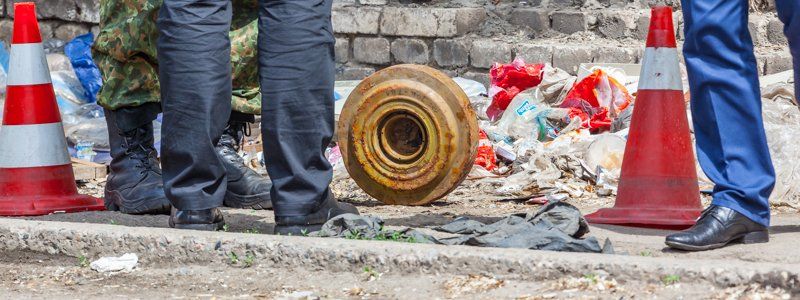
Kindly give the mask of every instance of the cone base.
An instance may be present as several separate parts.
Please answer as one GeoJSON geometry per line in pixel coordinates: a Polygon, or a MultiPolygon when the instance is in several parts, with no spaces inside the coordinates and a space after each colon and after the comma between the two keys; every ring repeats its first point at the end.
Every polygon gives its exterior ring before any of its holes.
{"type": "Polygon", "coordinates": [[[66,213],[88,211],[95,211],[106,210],[103,201],[104,200],[85,195],[75,195],[71,196],[27,196],[5,197],[0,197],[0,216],[36,216],[45,215],[57,212],[64,212],[66,213]]]}
{"type": "Polygon", "coordinates": [[[691,227],[699,217],[703,209],[652,209],[630,208],[603,208],[594,213],[585,216],[588,222],[594,224],[605,224],[637,227],[667,229],[683,229],[691,227]]]}

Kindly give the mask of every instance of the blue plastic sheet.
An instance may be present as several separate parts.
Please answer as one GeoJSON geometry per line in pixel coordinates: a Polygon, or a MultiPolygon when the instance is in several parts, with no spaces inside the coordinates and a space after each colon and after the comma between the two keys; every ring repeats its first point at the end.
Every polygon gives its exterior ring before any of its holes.
{"type": "Polygon", "coordinates": [[[3,70],[7,73],[9,66],[9,61],[10,55],[5,45],[1,40],[0,42],[0,64],[3,68],[3,70]]]}
{"type": "Polygon", "coordinates": [[[86,94],[86,97],[91,104],[97,101],[97,95],[102,85],[102,78],[99,70],[92,59],[91,52],[94,37],[92,33],[88,33],[77,37],[68,43],[65,47],[65,54],[70,60],[74,70],[86,94]]]}

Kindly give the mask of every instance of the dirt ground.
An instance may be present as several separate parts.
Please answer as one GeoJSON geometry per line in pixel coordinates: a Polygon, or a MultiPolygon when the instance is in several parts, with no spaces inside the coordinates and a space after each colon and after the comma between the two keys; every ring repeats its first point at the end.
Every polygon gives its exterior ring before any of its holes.
{"type": "MultiPolygon", "coordinates": [[[[115,297],[153,299],[169,298],[178,299],[253,298],[276,299],[402,299],[439,298],[490,299],[628,299],[632,298],[691,299],[792,299],[786,291],[757,286],[740,286],[724,289],[713,286],[665,278],[660,282],[621,282],[595,274],[572,278],[553,278],[549,280],[533,282],[511,277],[497,277],[491,274],[475,274],[471,276],[458,276],[446,274],[420,275],[385,274],[366,265],[361,273],[336,273],[323,270],[294,269],[289,272],[256,264],[246,267],[241,264],[195,265],[139,265],[132,273],[101,274],[81,265],[87,263],[76,258],[27,253],[0,253],[0,294],[12,298],[73,298],[90,299],[115,297]]],[[[483,221],[492,221],[514,213],[534,211],[540,206],[525,204],[524,200],[508,200],[492,196],[488,191],[496,187],[486,182],[468,181],[447,197],[430,205],[413,207],[383,205],[357,189],[352,181],[346,180],[335,183],[332,189],[339,199],[356,205],[363,214],[381,216],[389,227],[413,227],[434,235],[441,234],[429,228],[445,224],[457,217],[464,216],[483,221]]],[[[663,239],[670,231],[612,226],[592,226],[590,234],[602,241],[609,238],[618,254],[660,257],[681,257],[799,264],[800,260],[796,247],[800,236],[800,213],[776,208],[769,244],[749,245],[733,245],[719,250],[695,253],[672,251],[664,246],[663,239]]],[[[52,215],[27,218],[33,220],[99,223],[126,226],[167,227],[167,215],[134,216],[104,211],[52,215]]],[[[256,234],[270,234],[275,222],[271,211],[224,209],[228,231],[256,234]]],[[[585,213],[613,204],[613,198],[587,197],[569,200],[585,213]]],[[[101,196],[103,182],[81,184],[81,191],[101,196]]]]}
{"type": "MultiPolygon", "coordinates": [[[[515,213],[535,212],[540,206],[524,203],[528,199],[508,200],[493,195],[489,192],[497,187],[486,181],[466,181],[457,189],[445,198],[425,206],[396,206],[384,205],[365,194],[350,179],[336,180],[332,188],[338,199],[356,205],[362,214],[381,217],[389,228],[406,227],[417,228],[426,233],[436,236],[443,234],[430,228],[448,223],[458,217],[467,217],[484,222],[491,222],[515,213]]],[[[661,257],[674,257],[800,264],[800,253],[797,249],[797,243],[800,239],[800,212],[785,208],[774,208],[773,212],[770,243],[750,245],[735,244],[718,250],[693,253],[671,250],[664,245],[664,237],[672,231],[607,225],[592,225],[589,235],[596,237],[601,243],[610,238],[616,252],[620,254],[661,257]]],[[[34,220],[42,220],[97,223],[144,227],[168,227],[168,216],[158,215],[133,216],[114,212],[103,211],[66,214],[57,214],[27,218],[34,220]]],[[[274,219],[272,211],[224,209],[228,231],[258,234],[272,234],[274,226],[274,219]]],[[[590,195],[582,198],[566,200],[587,214],[603,207],[613,206],[613,198],[590,195]]],[[[83,184],[81,191],[101,196],[103,183],[83,184]]]]}
{"type": "Polygon", "coordinates": [[[27,253],[0,253],[0,294],[6,299],[108,299],[113,298],[136,299],[443,299],[627,299],[644,298],[667,299],[726,299],[743,297],[747,299],[790,299],[790,295],[784,290],[752,286],[744,286],[723,289],[665,278],[662,282],[621,282],[595,274],[588,274],[582,277],[556,278],[545,281],[529,281],[506,277],[496,277],[490,274],[459,276],[444,274],[414,276],[387,274],[366,265],[361,273],[337,273],[320,270],[296,269],[291,270],[268,268],[255,264],[250,266],[232,265],[140,265],[130,273],[103,274],[93,271],[74,258],[27,253]]]}

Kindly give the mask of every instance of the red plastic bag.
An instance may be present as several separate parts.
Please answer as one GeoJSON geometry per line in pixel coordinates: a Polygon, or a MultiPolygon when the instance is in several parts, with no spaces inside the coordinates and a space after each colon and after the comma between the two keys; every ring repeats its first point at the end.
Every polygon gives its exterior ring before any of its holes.
{"type": "Polygon", "coordinates": [[[597,133],[610,130],[611,124],[613,120],[618,114],[632,103],[632,98],[625,87],[612,77],[608,76],[603,70],[598,69],[582,80],[574,85],[561,105],[562,108],[570,108],[570,118],[579,117],[583,121],[582,128],[588,128],[593,133],[597,133]]]}
{"type": "Polygon", "coordinates": [[[493,121],[499,119],[514,97],[521,92],[527,89],[537,86],[541,83],[543,74],[544,64],[526,64],[522,59],[517,58],[510,64],[501,64],[497,63],[493,65],[490,71],[490,78],[491,82],[490,97],[492,97],[492,102],[486,112],[488,117],[493,121]]]}
{"type": "Polygon", "coordinates": [[[496,156],[493,145],[488,138],[486,133],[482,129],[480,132],[480,137],[477,149],[477,156],[475,160],[474,164],[482,167],[489,171],[495,170],[496,166],[496,156]]]}

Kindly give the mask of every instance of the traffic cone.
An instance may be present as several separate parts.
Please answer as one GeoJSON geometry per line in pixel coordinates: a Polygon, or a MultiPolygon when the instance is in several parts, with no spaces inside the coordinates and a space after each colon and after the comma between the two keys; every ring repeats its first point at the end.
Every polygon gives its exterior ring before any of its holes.
{"type": "Polygon", "coordinates": [[[3,121],[0,127],[0,216],[13,216],[42,215],[60,211],[67,212],[94,210],[103,210],[104,206],[102,200],[92,197],[78,194],[59,112],[42,44],[34,3],[16,3],[15,8],[15,15],[7,81],[7,89],[3,121]]]}
{"type": "Polygon", "coordinates": [[[674,31],[671,7],[662,6],[652,8],[652,15],[642,67],[638,91],[623,161],[617,199],[613,208],[605,208],[585,217],[592,223],[678,229],[694,225],[702,210],[694,157],[686,113],[674,31]]]}

